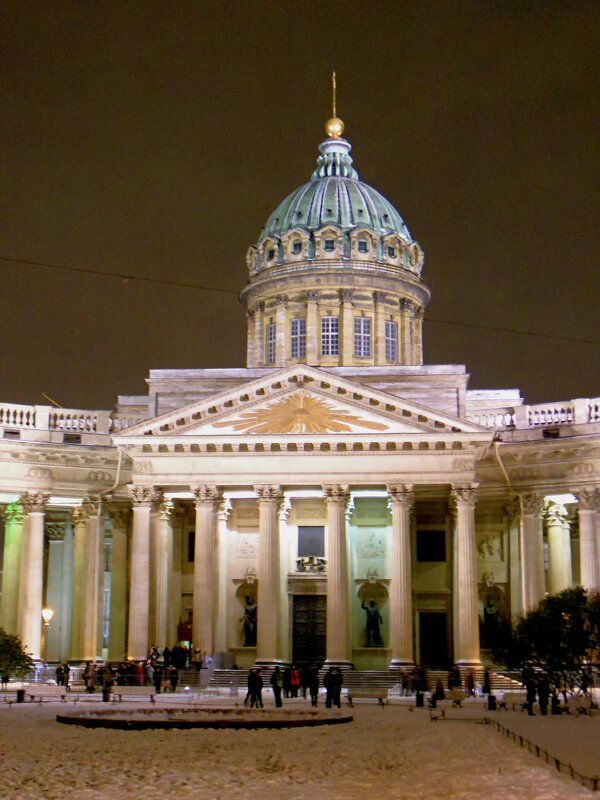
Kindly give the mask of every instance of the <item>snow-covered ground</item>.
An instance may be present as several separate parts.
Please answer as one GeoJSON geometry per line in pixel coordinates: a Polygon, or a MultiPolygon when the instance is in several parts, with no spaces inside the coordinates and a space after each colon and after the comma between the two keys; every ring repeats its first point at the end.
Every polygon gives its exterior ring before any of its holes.
{"type": "MultiPolygon", "coordinates": [[[[408,705],[355,705],[353,723],[330,727],[266,731],[204,730],[143,731],[88,730],[56,723],[56,712],[66,712],[66,704],[47,702],[40,706],[30,704],[0,705],[0,797],[37,800],[159,799],[195,800],[241,798],[248,800],[364,800],[369,797],[399,800],[422,800],[441,797],[468,800],[485,797],[489,800],[563,800],[594,797],[592,793],[551,768],[477,719],[484,716],[481,704],[433,724],[426,709],[409,710],[408,705]]],[[[518,712],[497,712],[494,716],[507,726],[526,726],[525,735],[535,741],[544,734],[544,744],[553,755],[564,757],[568,746],[585,753],[590,774],[600,774],[600,718],[526,718],[518,712]]],[[[102,706],[83,702],[69,710],[102,706]]],[[[230,698],[213,699],[212,703],[230,703],[230,698]]],[[[167,702],[186,699],[170,697],[167,702]]],[[[141,708],[139,701],[129,707],[141,708]]]]}

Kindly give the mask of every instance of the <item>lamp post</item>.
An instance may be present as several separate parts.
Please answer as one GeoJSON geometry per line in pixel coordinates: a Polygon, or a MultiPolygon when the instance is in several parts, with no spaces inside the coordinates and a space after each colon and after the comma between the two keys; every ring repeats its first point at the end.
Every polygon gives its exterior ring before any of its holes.
{"type": "Polygon", "coordinates": [[[46,667],[47,646],[47,642],[48,632],[50,625],[52,619],[54,615],[54,609],[45,606],[42,610],[42,615],[44,627],[44,636],[43,659],[43,663],[46,667]]]}

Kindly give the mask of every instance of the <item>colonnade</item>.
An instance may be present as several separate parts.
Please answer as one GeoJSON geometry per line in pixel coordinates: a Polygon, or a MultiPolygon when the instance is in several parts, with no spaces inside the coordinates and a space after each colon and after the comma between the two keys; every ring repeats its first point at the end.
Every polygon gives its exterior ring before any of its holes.
{"type": "MultiPolygon", "coordinates": [[[[129,487],[132,515],[124,504],[105,510],[99,500],[86,499],[72,513],[70,596],[63,612],[70,606],[70,660],[97,660],[102,652],[104,526],[109,514],[112,538],[109,659],[144,659],[151,644],[166,645],[174,632],[173,599],[178,591],[174,567],[173,506],[153,487],[134,485],[129,487]]],[[[45,516],[49,497],[45,492],[29,492],[4,509],[4,560],[0,626],[18,634],[35,659],[42,659],[42,607],[45,600],[44,579],[45,516]]],[[[547,591],[556,592],[572,585],[570,534],[565,510],[559,504],[544,505],[543,497],[532,493],[520,496],[518,511],[522,613],[534,608],[547,591]],[[548,571],[544,565],[544,517],[548,547],[548,571]]],[[[208,653],[227,646],[222,632],[223,579],[219,564],[219,521],[224,515],[223,487],[200,485],[191,487],[195,509],[195,558],[193,582],[193,646],[208,653]]],[[[283,652],[280,619],[282,592],[280,545],[280,513],[285,494],[279,484],[262,484],[254,487],[259,512],[257,664],[270,664],[287,660],[290,654],[283,652]]],[[[454,661],[462,666],[479,664],[479,626],[475,523],[476,487],[468,484],[451,488],[454,528],[454,661]]],[[[347,485],[327,484],[322,487],[327,523],[327,602],[326,663],[345,666],[352,663],[351,604],[346,512],[351,490],[347,485]]],[[[390,667],[413,665],[413,597],[410,534],[414,489],[410,484],[387,485],[391,519],[391,536],[388,646],[391,652],[390,667]]],[[[599,510],[600,491],[592,489],[577,493],[580,536],[580,583],[589,591],[600,591],[599,510]]]]}

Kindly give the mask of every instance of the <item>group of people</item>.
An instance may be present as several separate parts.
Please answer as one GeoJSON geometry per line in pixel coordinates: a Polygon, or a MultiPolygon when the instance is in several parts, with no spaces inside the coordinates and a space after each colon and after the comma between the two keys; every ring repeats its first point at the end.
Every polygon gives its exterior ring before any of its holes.
{"type": "Polygon", "coordinates": [[[68,661],[63,663],[59,663],[56,667],[56,682],[57,686],[62,686],[69,690],[70,690],[69,679],[70,681],[70,673],[71,669],[68,661]]]}
{"type": "MultiPolygon", "coordinates": [[[[311,706],[316,707],[318,703],[318,697],[320,685],[319,671],[315,663],[303,667],[299,670],[294,666],[282,669],[277,665],[270,676],[270,685],[273,692],[276,707],[282,707],[284,698],[297,698],[301,689],[303,698],[310,696],[311,706]]],[[[330,708],[334,706],[340,707],[341,691],[343,680],[342,671],[336,667],[330,667],[323,678],[323,686],[326,692],[326,707],[330,708]]],[[[261,672],[261,668],[253,668],[248,672],[247,694],[243,705],[249,704],[251,708],[263,708],[262,692],[264,687],[264,683],[261,672]]]]}

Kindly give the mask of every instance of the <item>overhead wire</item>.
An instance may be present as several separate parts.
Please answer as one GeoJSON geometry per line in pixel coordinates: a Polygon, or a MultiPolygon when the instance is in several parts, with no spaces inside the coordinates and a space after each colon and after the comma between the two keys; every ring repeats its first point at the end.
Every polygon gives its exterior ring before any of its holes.
{"type": "MultiPolygon", "coordinates": [[[[239,296],[239,291],[232,289],[149,277],[122,273],[114,273],[96,269],[63,265],[46,262],[0,256],[0,261],[8,263],[29,265],[42,268],[114,278],[120,280],[125,284],[136,281],[174,287],[239,296]]],[[[543,338],[581,344],[600,345],[600,340],[597,340],[524,330],[520,329],[441,319],[428,316],[426,322],[488,331],[543,338]]]]}

